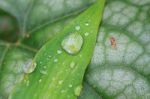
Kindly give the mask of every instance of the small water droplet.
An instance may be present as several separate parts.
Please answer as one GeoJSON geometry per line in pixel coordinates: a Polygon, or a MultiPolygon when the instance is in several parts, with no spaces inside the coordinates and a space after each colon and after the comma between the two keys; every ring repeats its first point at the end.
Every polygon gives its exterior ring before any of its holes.
{"type": "Polygon", "coordinates": [[[63,82],[63,80],[60,80],[58,83],[60,86],[63,82]]]}
{"type": "Polygon", "coordinates": [[[76,26],[75,27],[75,28],[77,31],[80,30],[80,26],[78,25],[76,26]]]}
{"type": "Polygon", "coordinates": [[[71,62],[70,64],[70,68],[74,68],[75,66],[75,62],[71,62]]]}
{"type": "Polygon", "coordinates": [[[70,99],[71,96],[70,95],[66,95],[68,96],[66,97],[70,99]]]}
{"type": "Polygon", "coordinates": [[[72,33],[74,34],[71,34],[64,39],[61,44],[62,48],[67,52],[70,54],[75,54],[79,52],[83,44],[83,39],[81,35],[77,33],[72,33]]]}
{"type": "Polygon", "coordinates": [[[77,96],[79,96],[82,89],[82,85],[77,86],[74,90],[74,94],[77,96]]]}
{"type": "Polygon", "coordinates": [[[48,67],[45,66],[42,68],[46,69],[48,67]]]}
{"type": "Polygon", "coordinates": [[[87,26],[89,26],[89,23],[87,22],[84,24],[87,26]]]}
{"type": "Polygon", "coordinates": [[[79,55],[79,57],[82,57],[82,55],[79,55]]]}
{"type": "Polygon", "coordinates": [[[27,60],[23,67],[24,72],[26,73],[30,73],[34,71],[36,67],[36,65],[37,65],[35,61],[32,61],[32,59],[28,59],[30,60],[27,60]]]}
{"type": "Polygon", "coordinates": [[[42,79],[39,79],[39,83],[43,82],[42,81],[42,79]]]}
{"type": "Polygon", "coordinates": [[[45,70],[40,70],[40,73],[46,75],[47,73],[47,71],[45,70]]]}
{"type": "Polygon", "coordinates": [[[42,64],[41,60],[39,63],[42,64]]]}
{"type": "Polygon", "coordinates": [[[87,32],[83,34],[86,36],[88,36],[90,34],[87,32]]]}
{"type": "Polygon", "coordinates": [[[66,90],[61,90],[61,93],[64,93],[65,91],[66,90]]]}
{"type": "Polygon", "coordinates": [[[54,62],[58,62],[58,59],[54,59],[54,62]]]}
{"type": "Polygon", "coordinates": [[[72,85],[72,84],[70,84],[69,86],[71,89],[72,85]]]}
{"type": "Polygon", "coordinates": [[[60,54],[63,52],[61,50],[57,50],[57,53],[60,54]]]}
{"type": "Polygon", "coordinates": [[[30,81],[28,79],[26,82],[26,86],[29,86],[30,81]]]}
{"type": "Polygon", "coordinates": [[[48,57],[50,58],[53,57],[49,55],[48,57]]]}

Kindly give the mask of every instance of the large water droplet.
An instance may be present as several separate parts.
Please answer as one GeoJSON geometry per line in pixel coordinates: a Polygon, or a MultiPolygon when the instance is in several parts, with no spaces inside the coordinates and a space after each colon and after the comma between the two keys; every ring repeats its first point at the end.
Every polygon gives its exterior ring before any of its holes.
{"type": "Polygon", "coordinates": [[[81,92],[82,88],[82,85],[77,86],[74,90],[74,94],[77,96],[79,96],[81,92]]]}
{"type": "Polygon", "coordinates": [[[64,39],[61,44],[62,48],[67,52],[70,54],[75,54],[79,52],[83,44],[83,39],[81,35],[77,33],[72,33],[74,34],[71,34],[64,39]]]}
{"type": "Polygon", "coordinates": [[[36,67],[36,65],[37,65],[35,61],[32,61],[32,59],[28,59],[30,60],[26,60],[28,61],[24,64],[23,69],[25,73],[29,73],[33,72],[36,67]]]}

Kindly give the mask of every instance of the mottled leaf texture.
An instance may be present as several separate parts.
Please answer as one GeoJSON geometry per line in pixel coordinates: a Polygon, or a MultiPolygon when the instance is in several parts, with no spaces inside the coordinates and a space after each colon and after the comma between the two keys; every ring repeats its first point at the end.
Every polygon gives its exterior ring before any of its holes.
{"type": "Polygon", "coordinates": [[[149,10],[150,12],[150,0],[117,0],[113,1],[109,0],[111,1],[107,1],[107,5],[105,7],[103,19],[103,22],[101,26],[94,53],[92,60],[87,72],[86,77],[88,83],[94,88],[96,93],[99,93],[102,97],[104,99],[150,99],[150,43],[150,18],[149,20],[150,15],[149,10]]]}
{"type": "Polygon", "coordinates": [[[26,30],[30,30],[31,31],[36,29],[34,28],[38,28],[41,27],[46,24],[53,22],[58,19],[69,15],[76,12],[77,10],[79,11],[83,9],[88,5],[92,3],[94,0],[59,0],[0,0],[0,8],[1,8],[6,11],[10,13],[18,19],[18,22],[20,26],[21,30],[22,33],[27,32],[29,32],[26,30]]]}

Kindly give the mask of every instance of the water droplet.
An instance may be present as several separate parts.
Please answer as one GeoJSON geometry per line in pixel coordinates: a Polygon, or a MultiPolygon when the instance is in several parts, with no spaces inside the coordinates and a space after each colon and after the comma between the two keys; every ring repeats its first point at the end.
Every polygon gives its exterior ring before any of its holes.
{"type": "Polygon", "coordinates": [[[77,96],[79,96],[82,89],[82,85],[77,86],[74,90],[74,94],[77,96]]]}
{"type": "Polygon", "coordinates": [[[87,22],[84,24],[87,26],[89,26],[89,23],[87,22]]]}
{"type": "Polygon", "coordinates": [[[50,58],[53,57],[49,55],[48,57],[50,58]]]}
{"type": "Polygon", "coordinates": [[[26,86],[29,86],[30,81],[28,79],[26,82],[26,86]]]}
{"type": "Polygon", "coordinates": [[[54,77],[53,76],[52,81],[55,81],[57,79],[54,77]]]}
{"type": "Polygon", "coordinates": [[[69,86],[71,89],[72,85],[72,84],[70,84],[69,86]]]}
{"type": "Polygon", "coordinates": [[[42,79],[39,79],[39,83],[43,82],[42,81],[42,79]]]}
{"type": "Polygon", "coordinates": [[[32,59],[28,59],[30,60],[27,60],[23,67],[24,72],[26,73],[30,73],[34,71],[36,67],[36,65],[37,65],[35,61],[32,61],[32,59]]]}
{"type": "Polygon", "coordinates": [[[57,53],[60,54],[63,52],[61,50],[57,50],[57,53]]]}
{"type": "Polygon", "coordinates": [[[74,68],[75,64],[75,62],[71,62],[70,64],[70,68],[74,68]]]}
{"type": "Polygon", "coordinates": [[[39,63],[42,64],[41,60],[39,63]]]}
{"type": "Polygon", "coordinates": [[[83,44],[83,39],[81,35],[76,33],[72,33],[74,34],[71,34],[64,39],[61,44],[62,48],[67,52],[70,54],[75,54],[79,52],[83,44]]]}
{"type": "Polygon", "coordinates": [[[79,57],[82,57],[82,55],[79,55],[79,57]]]}
{"type": "Polygon", "coordinates": [[[45,66],[42,68],[46,69],[48,67],[45,66]]]}
{"type": "Polygon", "coordinates": [[[83,34],[86,36],[88,36],[90,34],[87,32],[83,34]]]}
{"type": "Polygon", "coordinates": [[[46,75],[47,73],[47,71],[45,70],[40,70],[40,73],[46,75]]]}
{"type": "Polygon", "coordinates": [[[61,90],[61,93],[64,93],[65,91],[66,90],[61,90]]]}
{"type": "Polygon", "coordinates": [[[63,80],[60,80],[58,83],[60,86],[63,82],[63,80]]]}
{"type": "Polygon", "coordinates": [[[54,59],[54,62],[58,62],[58,59],[54,59]]]}
{"type": "Polygon", "coordinates": [[[75,27],[75,28],[77,31],[80,30],[80,26],[78,25],[76,26],[75,27]]]}

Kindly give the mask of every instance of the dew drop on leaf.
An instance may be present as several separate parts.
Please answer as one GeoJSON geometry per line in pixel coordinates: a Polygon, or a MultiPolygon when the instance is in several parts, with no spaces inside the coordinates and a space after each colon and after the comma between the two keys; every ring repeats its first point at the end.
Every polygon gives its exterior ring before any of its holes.
{"type": "Polygon", "coordinates": [[[60,80],[58,83],[60,86],[63,82],[63,80],[60,80]]]}
{"type": "Polygon", "coordinates": [[[75,62],[71,62],[70,64],[70,68],[74,68],[75,66],[75,62]]]}
{"type": "Polygon", "coordinates": [[[88,36],[90,34],[87,32],[83,34],[86,36],[88,36]]]}
{"type": "Polygon", "coordinates": [[[87,26],[89,26],[89,23],[87,22],[84,24],[87,26]]]}
{"type": "Polygon", "coordinates": [[[83,39],[81,35],[77,33],[72,33],[74,34],[71,34],[64,39],[61,44],[62,48],[68,53],[71,54],[75,54],[79,52],[80,51],[83,44],[83,39]]]}
{"type": "Polygon", "coordinates": [[[32,73],[36,67],[37,63],[31,59],[27,60],[25,64],[23,66],[23,71],[26,73],[32,73]]]}
{"type": "Polygon", "coordinates": [[[70,89],[72,86],[72,84],[69,84],[70,89]]]}
{"type": "Polygon", "coordinates": [[[58,59],[54,59],[54,62],[58,62],[58,59]]]}
{"type": "Polygon", "coordinates": [[[61,90],[61,93],[64,93],[65,91],[66,90],[61,90]]]}
{"type": "Polygon", "coordinates": [[[42,81],[42,79],[39,79],[39,83],[43,82],[42,81]]]}
{"type": "Polygon", "coordinates": [[[45,70],[40,70],[40,73],[44,75],[48,74],[47,73],[47,71],[45,70]]]}
{"type": "Polygon", "coordinates": [[[29,86],[30,81],[28,79],[26,82],[26,86],[29,86]]]}
{"type": "Polygon", "coordinates": [[[78,31],[80,30],[80,26],[78,25],[74,27],[76,28],[75,29],[78,31]]]}
{"type": "Polygon", "coordinates": [[[57,50],[57,53],[60,54],[63,52],[61,50],[57,50]]]}
{"type": "Polygon", "coordinates": [[[82,89],[82,85],[77,86],[74,90],[74,94],[77,96],[79,96],[82,89]]]}

